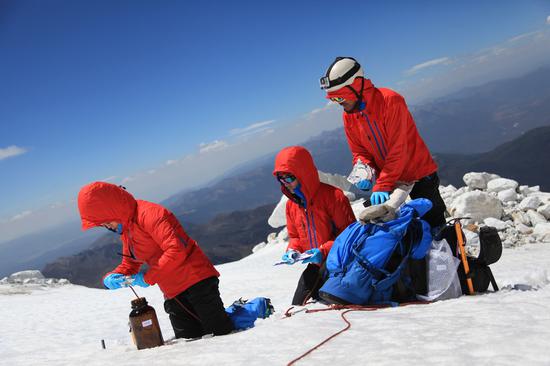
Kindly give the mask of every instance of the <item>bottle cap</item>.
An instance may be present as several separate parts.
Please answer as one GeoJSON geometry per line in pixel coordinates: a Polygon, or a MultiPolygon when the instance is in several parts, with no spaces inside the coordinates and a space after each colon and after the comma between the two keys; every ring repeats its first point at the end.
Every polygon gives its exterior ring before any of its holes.
{"type": "Polygon", "coordinates": [[[131,305],[132,309],[137,309],[143,307],[147,305],[147,302],[145,298],[143,297],[141,297],[139,298],[134,299],[131,301],[131,305]]]}

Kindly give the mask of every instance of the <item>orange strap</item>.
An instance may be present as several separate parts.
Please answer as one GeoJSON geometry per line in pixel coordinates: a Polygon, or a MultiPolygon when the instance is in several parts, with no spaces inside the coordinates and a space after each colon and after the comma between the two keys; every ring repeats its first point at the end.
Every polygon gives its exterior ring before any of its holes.
{"type": "MultiPolygon", "coordinates": [[[[384,304],[376,305],[344,305],[332,304],[325,308],[317,309],[305,309],[305,313],[311,313],[335,310],[345,310],[340,315],[347,325],[346,327],[330,336],[317,345],[310,349],[306,352],[288,363],[287,366],[291,366],[328,342],[332,339],[351,328],[351,323],[344,315],[350,312],[357,311],[374,311],[383,308],[391,307],[393,306],[384,304]]],[[[432,303],[427,301],[411,301],[413,302],[402,303],[398,306],[404,306],[416,304],[427,304],[432,303]]],[[[285,312],[285,316],[289,317],[295,314],[290,312],[293,307],[291,307],[285,312]]]]}
{"type": "Polygon", "coordinates": [[[466,256],[463,237],[461,227],[460,221],[456,220],[454,224],[457,237],[457,242],[459,249],[466,277],[469,293],[471,295],[475,294],[472,281],[469,275],[470,271],[468,262],[466,256]]]}

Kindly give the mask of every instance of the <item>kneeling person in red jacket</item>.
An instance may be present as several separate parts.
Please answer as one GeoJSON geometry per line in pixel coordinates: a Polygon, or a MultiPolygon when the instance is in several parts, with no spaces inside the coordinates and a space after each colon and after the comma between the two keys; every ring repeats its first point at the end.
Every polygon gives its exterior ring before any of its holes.
{"type": "Polygon", "coordinates": [[[222,335],[230,333],[233,329],[232,323],[225,311],[218,289],[218,272],[193,239],[188,236],[174,215],[161,205],[136,199],[122,188],[112,184],[101,182],[94,182],[83,187],[77,196],[83,231],[96,226],[102,226],[121,235],[123,246],[121,264],[105,276],[103,282],[108,289],[116,289],[130,285],[146,287],[157,284],[165,295],[165,310],[169,315],[176,338],[197,338],[207,334],[222,335]],[[144,274],[138,271],[145,262],[148,266],[148,271],[144,274]]]}
{"type": "Polygon", "coordinates": [[[339,188],[320,182],[317,169],[309,152],[305,148],[298,146],[286,147],[277,154],[275,161],[275,167],[273,173],[281,184],[281,190],[289,199],[286,205],[286,217],[289,240],[288,248],[282,259],[289,264],[293,264],[296,255],[305,252],[313,255],[302,262],[309,264],[300,279],[292,301],[292,305],[302,305],[311,297],[318,300],[318,291],[323,282],[324,263],[335,239],[345,228],[356,220],[348,199],[339,188]]]}

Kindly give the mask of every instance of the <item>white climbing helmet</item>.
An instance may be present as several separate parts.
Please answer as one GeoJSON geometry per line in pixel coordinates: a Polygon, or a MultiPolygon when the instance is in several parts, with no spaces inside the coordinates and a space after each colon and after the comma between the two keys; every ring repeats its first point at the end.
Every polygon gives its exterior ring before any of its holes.
{"type": "Polygon", "coordinates": [[[336,91],[341,88],[352,84],[357,77],[364,77],[363,69],[359,63],[354,58],[348,57],[337,57],[327,70],[325,76],[320,78],[320,87],[328,92],[336,91]]]}

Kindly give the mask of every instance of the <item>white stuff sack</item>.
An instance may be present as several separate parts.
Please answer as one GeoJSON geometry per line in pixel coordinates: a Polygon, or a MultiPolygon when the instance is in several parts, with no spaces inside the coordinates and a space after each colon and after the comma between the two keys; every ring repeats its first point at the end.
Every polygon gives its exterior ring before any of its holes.
{"type": "Polygon", "coordinates": [[[439,241],[433,241],[428,254],[428,292],[427,296],[417,295],[418,298],[425,301],[435,301],[456,298],[462,295],[460,283],[458,276],[457,269],[461,261],[453,255],[449,245],[445,239],[439,241]]]}

